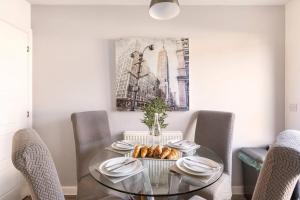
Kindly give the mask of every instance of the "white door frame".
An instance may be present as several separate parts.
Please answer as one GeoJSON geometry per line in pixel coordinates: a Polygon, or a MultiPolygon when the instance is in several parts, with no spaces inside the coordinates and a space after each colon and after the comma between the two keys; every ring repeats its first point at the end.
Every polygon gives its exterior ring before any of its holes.
{"type": "MultiPolygon", "coordinates": [[[[26,107],[30,114],[25,123],[24,126],[29,127],[33,126],[32,125],[32,69],[32,30],[25,30],[10,23],[0,18],[0,22],[2,26],[12,30],[16,30],[23,33],[27,39],[24,43],[28,44],[24,48],[24,53],[28,54],[26,56],[27,61],[26,65],[27,77],[27,88],[26,86],[27,92],[27,98],[26,107]],[[30,51],[26,53],[28,45],[30,51]]],[[[3,166],[0,167],[4,171],[0,171],[1,172],[8,172],[6,173],[2,173],[2,178],[6,179],[5,178],[7,173],[7,185],[12,185],[11,176],[13,176],[17,179],[21,178],[20,179],[20,183],[11,188],[9,187],[11,190],[3,194],[0,194],[0,200],[15,199],[20,196],[23,197],[28,194],[28,190],[26,189],[24,180],[22,180],[22,176],[15,170],[11,165],[12,165],[10,160],[6,158],[2,162],[3,166]],[[18,191],[19,194],[17,194],[13,191],[18,191]]],[[[10,133],[6,134],[3,134],[1,132],[6,132],[15,131],[13,126],[8,124],[8,126],[4,126],[0,127],[0,134],[3,138],[8,137],[5,135],[11,135],[10,133]]],[[[3,143],[5,146],[5,148],[11,148],[6,142],[6,145],[3,143]]],[[[6,181],[4,179],[4,184],[6,181]]],[[[26,116],[26,113],[23,114],[26,116]]],[[[0,57],[1,60],[1,54],[0,57]]],[[[1,103],[1,98],[0,101],[1,103]]],[[[17,127],[20,128],[22,127],[17,127]]]]}

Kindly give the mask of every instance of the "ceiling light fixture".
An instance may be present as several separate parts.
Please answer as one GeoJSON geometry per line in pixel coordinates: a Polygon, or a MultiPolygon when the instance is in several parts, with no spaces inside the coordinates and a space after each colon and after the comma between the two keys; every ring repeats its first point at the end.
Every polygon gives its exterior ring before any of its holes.
{"type": "Polygon", "coordinates": [[[149,11],[150,16],[155,19],[160,20],[166,20],[171,19],[175,17],[180,13],[180,9],[178,0],[151,0],[149,11]]]}

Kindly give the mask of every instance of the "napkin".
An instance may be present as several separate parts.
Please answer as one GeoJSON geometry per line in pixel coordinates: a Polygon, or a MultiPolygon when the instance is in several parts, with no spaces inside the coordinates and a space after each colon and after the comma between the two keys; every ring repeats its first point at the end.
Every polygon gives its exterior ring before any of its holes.
{"type": "Polygon", "coordinates": [[[174,147],[176,146],[181,152],[185,153],[189,153],[189,152],[197,149],[200,148],[200,145],[197,144],[191,141],[186,140],[182,140],[182,141],[173,142],[171,143],[175,146],[174,147]]]}
{"type": "Polygon", "coordinates": [[[196,145],[192,145],[190,148],[186,149],[179,149],[180,151],[187,154],[191,152],[192,151],[196,150],[196,149],[200,148],[200,145],[194,144],[196,145]]]}
{"type": "Polygon", "coordinates": [[[127,176],[117,177],[111,177],[103,174],[99,171],[101,174],[103,176],[113,183],[115,184],[116,183],[120,182],[133,176],[136,175],[144,170],[144,167],[141,167],[141,168],[135,171],[134,173],[127,176]]]}
{"type": "Polygon", "coordinates": [[[177,173],[183,175],[182,178],[182,180],[192,185],[200,185],[204,183],[204,184],[209,182],[216,174],[220,172],[220,170],[216,171],[217,172],[209,176],[197,176],[188,174],[182,171],[175,165],[174,165],[169,168],[169,170],[172,172],[177,173]]]}

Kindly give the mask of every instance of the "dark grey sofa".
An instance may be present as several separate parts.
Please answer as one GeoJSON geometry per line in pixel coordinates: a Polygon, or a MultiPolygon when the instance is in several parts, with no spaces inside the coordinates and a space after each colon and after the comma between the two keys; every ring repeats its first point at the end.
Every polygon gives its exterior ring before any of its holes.
{"type": "MultiPolygon", "coordinates": [[[[259,173],[264,161],[269,147],[267,146],[263,146],[265,147],[247,148],[243,148],[239,151],[238,156],[242,163],[243,178],[244,190],[245,197],[250,200],[252,197],[256,183],[259,173]]],[[[298,181],[298,182],[292,196],[291,200],[300,200],[300,181],[298,181]]]]}

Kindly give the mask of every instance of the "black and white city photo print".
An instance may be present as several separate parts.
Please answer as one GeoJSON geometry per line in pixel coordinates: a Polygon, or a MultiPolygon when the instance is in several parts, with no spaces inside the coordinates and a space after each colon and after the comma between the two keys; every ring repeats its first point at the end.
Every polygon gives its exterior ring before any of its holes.
{"type": "Polygon", "coordinates": [[[189,38],[124,38],[115,41],[116,55],[116,82],[115,86],[116,104],[117,110],[122,111],[139,111],[144,106],[146,102],[157,97],[162,98],[168,106],[171,111],[185,111],[189,110],[189,38]]]}

